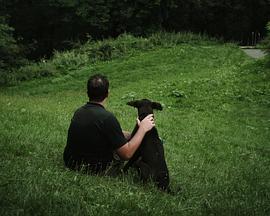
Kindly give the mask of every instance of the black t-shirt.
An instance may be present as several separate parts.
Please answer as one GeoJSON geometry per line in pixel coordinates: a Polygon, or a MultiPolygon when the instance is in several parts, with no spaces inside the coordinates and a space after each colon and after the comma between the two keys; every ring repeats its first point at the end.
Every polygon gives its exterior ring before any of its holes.
{"type": "Polygon", "coordinates": [[[68,131],[67,144],[65,148],[64,155],[64,160],[66,165],[71,168],[79,168],[83,165],[94,165],[94,167],[101,166],[97,169],[105,169],[108,164],[112,163],[113,155],[113,151],[119,148],[124,145],[126,141],[119,123],[115,116],[111,113],[105,110],[103,106],[99,104],[89,102],[81,107],[75,112],[73,117],[68,131]]]}

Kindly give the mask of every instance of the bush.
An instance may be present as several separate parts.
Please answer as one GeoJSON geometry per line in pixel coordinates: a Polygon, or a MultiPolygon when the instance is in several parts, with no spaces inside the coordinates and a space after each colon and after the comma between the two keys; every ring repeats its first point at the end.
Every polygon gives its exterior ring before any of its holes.
{"type": "Polygon", "coordinates": [[[265,38],[261,42],[259,45],[259,48],[261,48],[265,49],[265,51],[267,54],[266,61],[267,59],[267,65],[270,66],[270,21],[269,21],[266,26],[267,34],[265,38]]]}
{"type": "Polygon", "coordinates": [[[47,61],[45,60],[22,67],[18,70],[10,74],[6,79],[12,81],[22,81],[45,76],[55,76],[61,74],[69,74],[71,70],[76,70],[81,67],[100,61],[106,61],[118,58],[132,55],[139,51],[145,51],[154,49],[158,47],[170,47],[184,43],[195,44],[204,44],[217,43],[217,39],[212,39],[204,35],[196,35],[189,32],[183,33],[172,33],[161,32],[150,35],[149,38],[137,37],[127,34],[123,34],[115,39],[107,39],[100,41],[95,41],[89,40],[84,45],[69,51],[60,52],[56,51],[51,59],[47,61]]]}
{"type": "Polygon", "coordinates": [[[270,53],[270,21],[269,21],[266,26],[267,31],[267,35],[264,41],[265,41],[265,46],[266,50],[268,53],[269,55],[270,53]]]}
{"type": "Polygon", "coordinates": [[[31,79],[44,77],[55,76],[60,73],[58,71],[53,64],[49,63],[45,63],[39,62],[41,63],[29,64],[17,69],[11,69],[1,74],[0,85],[14,85],[21,81],[31,80],[31,79]]]}
{"type": "Polygon", "coordinates": [[[19,46],[16,40],[13,36],[13,31],[15,30],[6,23],[6,18],[0,16],[0,85],[2,85],[8,83],[10,79],[15,79],[13,73],[14,69],[26,63],[27,61],[23,57],[22,53],[23,47],[19,46]]]}
{"type": "Polygon", "coordinates": [[[18,81],[22,81],[29,80],[35,78],[45,77],[54,76],[58,74],[59,74],[57,70],[53,64],[49,63],[45,63],[39,62],[41,63],[32,64],[22,67],[21,68],[17,70],[16,75],[18,81]]]}
{"type": "Polygon", "coordinates": [[[75,49],[70,51],[60,52],[56,51],[53,56],[53,57],[50,62],[59,72],[63,74],[67,74],[69,70],[75,70],[82,66],[86,65],[89,61],[89,60],[88,56],[84,53],[76,53],[75,49]]]}
{"type": "Polygon", "coordinates": [[[146,38],[136,37],[127,34],[123,34],[118,37],[119,38],[113,39],[107,39],[102,41],[92,42],[94,41],[89,41],[77,51],[80,53],[87,54],[89,57],[89,61],[91,62],[95,62],[100,60],[103,61],[109,60],[132,54],[136,51],[141,50],[148,50],[153,48],[153,47],[146,38]]]}
{"type": "Polygon", "coordinates": [[[170,46],[168,47],[173,46],[185,43],[186,44],[205,44],[216,43],[220,41],[214,38],[210,38],[209,36],[202,34],[196,34],[189,32],[173,33],[163,32],[159,32],[151,35],[149,38],[150,43],[151,43],[155,46],[170,46]]]}

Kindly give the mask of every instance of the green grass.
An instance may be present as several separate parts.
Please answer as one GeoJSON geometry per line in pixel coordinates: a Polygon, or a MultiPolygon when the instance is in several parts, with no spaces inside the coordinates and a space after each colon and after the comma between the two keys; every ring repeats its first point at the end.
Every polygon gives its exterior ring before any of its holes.
{"type": "Polygon", "coordinates": [[[22,81],[31,80],[43,77],[57,77],[57,81],[61,80],[61,76],[65,75],[70,76],[69,74],[76,74],[76,70],[85,66],[94,64],[98,62],[131,57],[143,51],[155,50],[159,48],[170,47],[174,47],[175,45],[184,44],[208,45],[221,43],[221,41],[206,35],[194,34],[190,32],[172,33],[162,32],[158,32],[148,36],[147,38],[141,37],[136,37],[125,33],[113,39],[111,38],[105,39],[101,41],[94,41],[90,40],[81,45],[76,46],[76,48],[62,52],[55,51],[51,59],[41,59],[36,62],[31,62],[25,63],[18,68],[10,68],[7,70],[0,70],[0,86],[8,86],[15,85],[22,81]]]}
{"type": "Polygon", "coordinates": [[[270,119],[270,70],[264,67],[264,61],[253,61],[234,45],[202,45],[180,44],[172,47],[142,52],[128,58],[124,58],[93,64],[61,77],[47,78],[22,83],[18,86],[0,89],[0,142],[1,158],[0,193],[1,215],[269,215],[270,181],[270,150],[269,145],[270,135],[269,131],[270,119]],[[162,103],[165,109],[161,112],[156,112],[156,122],[160,135],[165,141],[164,147],[171,178],[172,190],[182,186],[182,191],[173,196],[160,192],[151,184],[143,185],[133,180],[132,175],[116,178],[89,176],[66,170],[63,165],[62,154],[65,145],[68,126],[74,110],[86,102],[86,83],[88,76],[99,71],[107,75],[111,83],[110,96],[106,108],[114,113],[125,130],[132,130],[135,123],[136,110],[126,105],[127,100],[148,98],[162,103]]]}

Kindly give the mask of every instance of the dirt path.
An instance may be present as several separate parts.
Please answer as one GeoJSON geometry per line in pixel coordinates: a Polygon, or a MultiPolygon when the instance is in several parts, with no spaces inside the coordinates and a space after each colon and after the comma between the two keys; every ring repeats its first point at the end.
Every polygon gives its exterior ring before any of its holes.
{"type": "Polygon", "coordinates": [[[265,52],[259,49],[252,48],[254,49],[246,48],[242,48],[243,51],[249,56],[256,59],[261,58],[263,58],[266,54],[265,52]]]}

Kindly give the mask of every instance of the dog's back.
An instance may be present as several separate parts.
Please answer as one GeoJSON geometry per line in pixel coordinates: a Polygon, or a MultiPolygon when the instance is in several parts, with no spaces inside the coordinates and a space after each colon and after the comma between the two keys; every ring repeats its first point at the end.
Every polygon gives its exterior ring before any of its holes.
{"type": "Polygon", "coordinates": [[[169,183],[169,175],[167,165],[165,160],[164,149],[163,145],[158,135],[157,129],[153,128],[150,132],[150,133],[146,135],[141,146],[141,148],[140,152],[142,157],[142,161],[143,161],[149,166],[151,170],[151,174],[150,177],[156,182],[158,187],[165,190],[168,187],[169,183]]]}
{"type": "MultiPolygon", "coordinates": [[[[164,150],[163,145],[159,137],[157,129],[154,127],[153,129],[146,133],[144,137],[140,146],[129,161],[124,167],[124,171],[127,171],[130,166],[136,165],[140,172],[140,176],[142,180],[147,180],[151,178],[155,181],[158,187],[164,190],[167,190],[169,183],[169,175],[167,165],[165,159],[164,150]]],[[[145,103],[139,103],[140,101],[136,101],[137,104],[135,104],[138,109],[138,113],[141,121],[143,119],[142,112],[145,117],[145,115],[153,113],[152,109],[144,109],[138,106],[140,105],[143,106],[143,105],[148,106],[150,102],[155,103],[145,99],[141,101],[145,103]]],[[[135,135],[136,131],[138,130],[138,126],[136,125],[132,133],[131,137],[135,135]]],[[[132,102],[129,102],[129,105],[132,105],[132,102]]],[[[162,106],[159,104],[160,108],[162,106]]]]}

